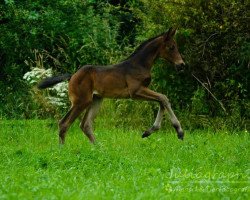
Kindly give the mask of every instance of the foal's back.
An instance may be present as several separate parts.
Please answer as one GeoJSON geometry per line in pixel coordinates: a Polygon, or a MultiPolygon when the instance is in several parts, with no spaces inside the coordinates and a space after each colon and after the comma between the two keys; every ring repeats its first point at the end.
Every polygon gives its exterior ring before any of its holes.
{"type": "Polygon", "coordinates": [[[74,97],[71,101],[75,99],[75,96],[80,96],[81,99],[89,95],[88,99],[90,99],[94,94],[101,97],[110,98],[128,98],[130,97],[128,89],[127,78],[129,72],[128,68],[130,67],[130,63],[120,63],[116,65],[104,66],[98,66],[88,65],[84,66],[77,71],[71,78],[69,85],[69,95],[74,97]]]}

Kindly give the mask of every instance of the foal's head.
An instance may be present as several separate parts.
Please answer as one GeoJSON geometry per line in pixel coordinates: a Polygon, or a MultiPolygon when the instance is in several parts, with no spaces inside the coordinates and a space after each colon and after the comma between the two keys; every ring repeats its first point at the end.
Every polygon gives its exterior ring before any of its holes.
{"type": "Polygon", "coordinates": [[[159,53],[160,57],[161,57],[172,63],[176,65],[185,65],[185,64],[178,50],[177,44],[173,38],[176,32],[176,29],[170,28],[165,34],[164,33],[162,37],[163,41],[163,44],[161,48],[159,53]]]}

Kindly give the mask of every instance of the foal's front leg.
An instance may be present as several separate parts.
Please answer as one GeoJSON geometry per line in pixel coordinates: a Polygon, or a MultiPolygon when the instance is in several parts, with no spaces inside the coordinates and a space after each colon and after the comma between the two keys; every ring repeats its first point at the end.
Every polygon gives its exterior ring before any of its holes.
{"type": "Polygon", "coordinates": [[[165,110],[167,110],[169,114],[171,122],[173,126],[176,130],[178,138],[182,140],[183,140],[184,136],[184,133],[182,129],[179,121],[175,115],[171,107],[170,103],[168,99],[165,95],[155,92],[145,87],[142,87],[135,93],[134,98],[144,99],[145,100],[156,101],[160,103],[160,108],[157,115],[156,119],[152,127],[145,131],[142,137],[147,137],[153,133],[155,131],[159,129],[162,121],[165,110]]]}
{"type": "Polygon", "coordinates": [[[147,130],[143,133],[142,138],[147,137],[153,133],[155,131],[159,130],[161,126],[161,124],[164,114],[165,109],[164,108],[162,105],[160,105],[155,121],[152,127],[147,130]]]}

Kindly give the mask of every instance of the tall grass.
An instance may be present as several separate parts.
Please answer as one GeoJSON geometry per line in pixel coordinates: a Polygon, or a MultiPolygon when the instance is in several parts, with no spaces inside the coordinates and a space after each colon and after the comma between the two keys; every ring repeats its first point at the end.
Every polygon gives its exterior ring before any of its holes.
{"type": "Polygon", "coordinates": [[[77,121],[69,131],[66,140],[66,146],[58,147],[57,125],[55,120],[20,120],[0,121],[0,157],[1,161],[0,168],[0,199],[173,199],[217,199],[228,198],[249,199],[249,134],[244,132],[233,134],[223,131],[219,132],[203,131],[186,132],[185,141],[179,141],[172,129],[164,129],[154,134],[150,138],[142,139],[141,133],[145,126],[139,124],[135,127],[129,124],[116,128],[109,119],[97,118],[95,134],[97,139],[97,145],[91,145],[80,131],[77,121]]]}

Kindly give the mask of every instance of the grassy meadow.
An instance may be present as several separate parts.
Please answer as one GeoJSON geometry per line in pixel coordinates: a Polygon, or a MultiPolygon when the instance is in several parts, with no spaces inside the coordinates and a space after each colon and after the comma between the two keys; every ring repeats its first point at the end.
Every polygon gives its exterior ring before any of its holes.
{"type": "Polygon", "coordinates": [[[0,199],[249,199],[250,184],[249,151],[249,133],[245,132],[231,133],[224,131],[215,133],[207,130],[186,131],[185,141],[179,141],[172,129],[163,129],[154,134],[150,138],[142,139],[141,135],[144,125],[133,127],[129,124],[123,128],[114,126],[106,121],[98,118],[95,124],[96,145],[91,145],[78,127],[78,122],[71,127],[66,138],[66,144],[62,147],[58,146],[57,125],[56,120],[0,120],[0,182],[0,199]]]}

